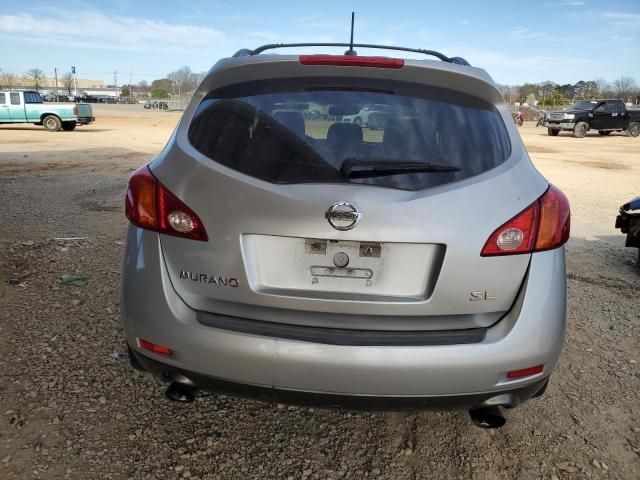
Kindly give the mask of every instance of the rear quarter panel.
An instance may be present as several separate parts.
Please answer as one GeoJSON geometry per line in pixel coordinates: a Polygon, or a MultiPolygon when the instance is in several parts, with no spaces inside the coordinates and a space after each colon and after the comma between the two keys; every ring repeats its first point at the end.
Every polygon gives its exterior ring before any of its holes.
{"type": "Polygon", "coordinates": [[[63,121],[72,121],[77,118],[73,111],[74,104],[27,104],[25,106],[28,122],[40,122],[44,116],[51,115],[56,115],[63,121]]]}

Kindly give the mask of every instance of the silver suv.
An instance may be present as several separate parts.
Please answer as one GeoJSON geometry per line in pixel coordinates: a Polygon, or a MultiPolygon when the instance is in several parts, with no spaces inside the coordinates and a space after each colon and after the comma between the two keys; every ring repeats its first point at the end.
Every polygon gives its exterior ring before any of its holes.
{"type": "Polygon", "coordinates": [[[564,243],[568,240],[570,214],[567,198],[533,167],[498,88],[485,71],[434,51],[414,50],[439,57],[437,61],[351,55],[267,55],[260,52],[283,45],[268,45],[219,61],[203,81],[164,150],[130,178],[125,211],[130,222],[123,271],[121,311],[133,366],[148,371],[168,385],[167,397],[190,402],[200,388],[284,402],[360,408],[468,409],[476,425],[495,428],[505,423],[499,407],[512,407],[543,393],[563,346],[566,295],[564,243]],[[341,120],[370,106],[386,105],[384,130],[374,130],[341,120]]]}

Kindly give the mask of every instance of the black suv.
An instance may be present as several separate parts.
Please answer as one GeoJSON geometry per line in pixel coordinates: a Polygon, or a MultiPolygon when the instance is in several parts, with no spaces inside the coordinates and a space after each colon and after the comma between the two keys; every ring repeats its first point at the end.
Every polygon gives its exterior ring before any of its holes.
{"type": "Polygon", "coordinates": [[[637,137],[640,133],[640,110],[628,110],[622,100],[583,100],[575,103],[565,110],[549,113],[545,125],[550,136],[557,136],[561,130],[572,131],[574,136],[578,138],[583,138],[589,130],[597,130],[600,135],[608,135],[614,131],[625,131],[628,136],[637,137]]]}

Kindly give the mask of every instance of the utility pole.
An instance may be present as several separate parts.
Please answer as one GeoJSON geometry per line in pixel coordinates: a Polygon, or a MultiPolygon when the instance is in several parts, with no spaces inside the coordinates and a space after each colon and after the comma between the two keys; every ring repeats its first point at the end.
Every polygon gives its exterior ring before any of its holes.
{"type": "Polygon", "coordinates": [[[129,84],[129,101],[131,104],[131,100],[133,95],[132,78],[132,71],[130,71],[129,84]]]}
{"type": "Polygon", "coordinates": [[[119,96],[118,92],[117,79],[117,71],[115,71],[113,72],[114,76],[114,82],[116,97],[117,99],[119,96]]]}
{"type": "Polygon", "coordinates": [[[57,68],[54,68],[55,84],[55,97],[57,103],[59,100],[58,80],[57,72],[57,68]]]}
{"type": "Polygon", "coordinates": [[[77,91],[76,72],[76,67],[72,65],[71,70],[73,76],[74,86],[74,101],[76,96],[77,98],[77,91]]]}

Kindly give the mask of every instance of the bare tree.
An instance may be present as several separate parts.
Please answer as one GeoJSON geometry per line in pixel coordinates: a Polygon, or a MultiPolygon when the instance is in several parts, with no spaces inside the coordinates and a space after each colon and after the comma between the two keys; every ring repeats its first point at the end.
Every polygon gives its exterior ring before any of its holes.
{"type": "Polygon", "coordinates": [[[498,88],[502,95],[505,101],[509,104],[511,104],[517,100],[519,92],[520,86],[498,85],[498,88]]]}
{"type": "Polygon", "coordinates": [[[74,85],[74,78],[72,73],[70,72],[66,72],[68,73],[63,74],[61,78],[62,85],[63,87],[67,92],[68,96],[71,96],[72,94],[73,89],[74,85]]]}
{"type": "Polygon", "coordinates": [[[26,72],[26,77],[30,79],[32,85],[37,92],[44,86],[46,78],[44,72],[40,69],[36,68],[30,70],[26,72]]]}
{"type": "Polygon", "coordinates": [[[602,78],[598,78],[594,80],[598,94],[603,97],[607,95],[605,94],[610,91],[611,87],[608,83],[607,81],[602,78]]]}
{"type": "Polygon", "coordinates": [[[617,79],[613,81],[613,91],[616,97],[617,98],[626,101],[631,97],[633,93],[636,88],[636,84],[634,79],[630,77],[624,77],[624,76],[617,79]]]}
{"type": "Polygon", "coordinates": [[[207,71],[203,71],[205,72],[202,72],[194,74],[195,86],[193,87],[197,88],[202,82],[206,76],[208,72],[207,71]]]}
{"type": "Polygon", "coordinates": [[[16,75],[15,75],[11,73],[3,73],[0,77],[0,88],[11,90],[16,84],[16,75]]]}
{"type": "Polygon", "coordinates": [[[185,92],[189,92],[194,90],[197,84],[198,79],[198,75],[193,73],[187,65],[177,70],[168,74],[167,77],[172,82],[174,89],[177,89],[177,94],[179,95],[185,92]]]}

